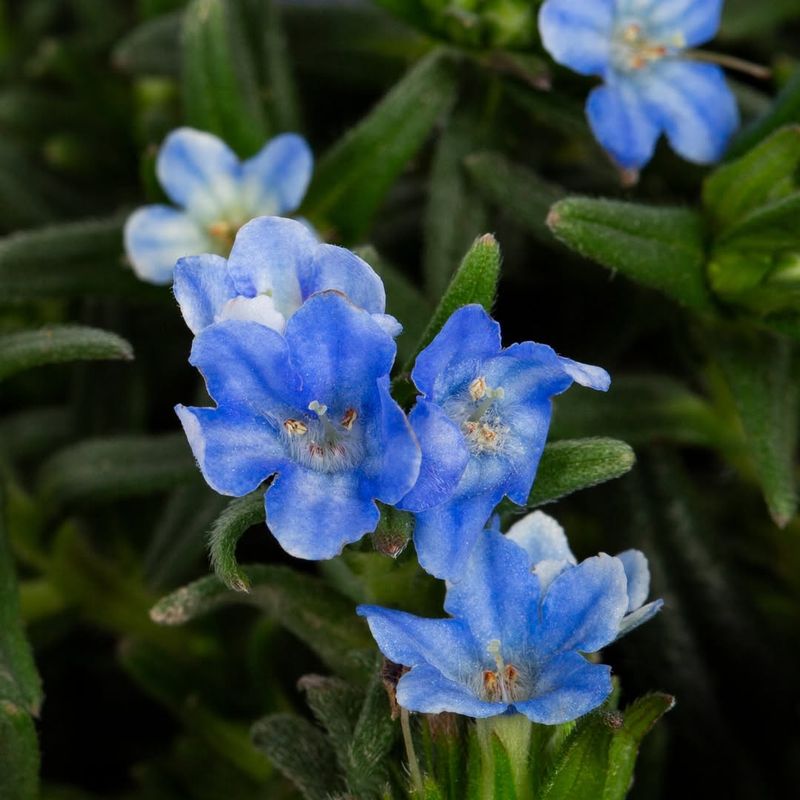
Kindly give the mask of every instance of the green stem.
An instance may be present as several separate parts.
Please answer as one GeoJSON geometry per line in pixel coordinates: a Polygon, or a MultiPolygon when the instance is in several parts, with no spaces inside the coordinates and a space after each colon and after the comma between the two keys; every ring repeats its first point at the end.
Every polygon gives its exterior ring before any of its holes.
{"type": "Polygon", "coordinates": [[[407,759],[413,787],[415,793],[422,797],[424,792],[424,785],[421,771],[414,747],[410,726],[409,713],[406,709],[401,708],[400,713],[400,719],[402,732],[405,746],[407,759]]]}
{"type": "Polygon", "coordinates": [[[483,763],[483,791],[482,800],[491,800],[494,795],[494,761],[492,740],[493,736],[497,737],[508,754],[514,779],[515,790],[517,798],[532,798],[532,788],[530,756],[533,723],[521,714],[499,716],[477,721],[477,729],[483,763]]]}

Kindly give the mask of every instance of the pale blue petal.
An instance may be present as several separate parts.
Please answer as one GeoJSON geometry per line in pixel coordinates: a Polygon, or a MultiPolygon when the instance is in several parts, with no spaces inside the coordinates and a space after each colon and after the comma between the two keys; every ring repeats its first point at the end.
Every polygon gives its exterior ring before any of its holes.
{"type": "Polygon", "coordinates": [[[388,314],[377,314],[373,313],[372,317],[376,324],[384,330],[387,334],[393,338],[397,337],[403,332],[403,326],[396,318],[388,314]]]}
{"type": "Polygon", "coordinates": [[[705,43],[714,37],[720,26],[724,0],[659,0],[652,3],[646,15],[647,32],[656,40],[670,42],[674,40],[682,41],[682,46],[695,47],[705,43]]]}
{"type": "Polygon", "coordinates": [[[291,363],[286,342],[277,332],[260,324],[247,321],[230,320],[217,323],[201,331],[194,340],[189,363],[201,370],[205,378],[209,393],[219,405],[246,410],[254,416],[262,416],[272,420],[276,428],[283,421],[275,417],[286,409],[296,409],[300,400],[299,394],[301,383],[291,363]]]}
{"type": "Polygon", "coordinates": [[[402,409],[392,397],[389,377],[387,375],[377,380],[380,405],[380,438],[375,443],[380,466],[378,474],[373,478],[370,474],[366,463],[362,465],[362,470],[372,482],[372,489],[376,498],[387,504],[397,504],[417,482],[422,458],[421,451],[408,419],[402,409]]]}
{"type": "Polygon", "coordinates": [[[514,707],[534,722],[549,725],[561,724],[576,719],[601,705],[611,693],[612,686],[609,666],[590,663],[578,653],[571,652],[561,654],[545,662],[537,676],[534,695],[529,701],[515,702],[514,707]]]}
{"type": "Polygon", "coordinates": [[[356,612],[367,619],[371,632],[384,656],[396,663],[409,667],[430,665],[449,679],[459,681],[481,673],[482,661],[468,628],[462,621],[453,619],[426,619],[405,612],[369,605],[360,605],[356,612]]]}
{"type": "Polygon", "coordinates": [[[414,668],[409,672],[402,676],[397,686],[397,701],[400,706],[411,711],[434,714],[449,712],[473,718],[487,718],[505,713],[508,708],[507,704],[489,702],[478,699],[472,691],[463,685],[447,679],[433,667],[423,665],[414,668]]]}
{"type": "Polygon", "coordinates": [[[239,230],[228,260],[228,266],[231,277],[239,293],[248,297],[264,294],[271,296],[277,309],[288,319],[304,301],[301,288],[301,273],[310,263],[317,245],[316,237],[302,224],[294,220],[275,217],[260,217],[250,221],[239,230]]]}
{"type": "Polygon", "coordinates": [[[195,457],[206,481],[216,491],[224,495],[242,496],[257,488],[263,481],[286,464],[283,448],[275,431],[265,419],[255,417],[244,411],[227,409],[193,408],[178,405],[176,409],[195,457]]]}
{"type": "Polygon", "coordinates": [[[584,560],[578,565],[564,572],[552,583],[541,604],[541,623],[536,632],[536,648],[538,653],[552,653],[576,650],[587,652],[595,652],[616,638],[628,601],[624,568],[619,560],[604,554],[584,560]]]}
{"type": "Polygon", "coordinates": [[[539,15],[539,29],[544,47],[557,62],[579,73],[587,75],[602,75],[610,59],[612,34],[614,22],[614,0],[547,0],[541,7],[539,15]]]}
{"type": "Polygon", "coordinates": [[[544,594],[549,588],[555,579],[566,570],[574,566],[574,563],[567,560],[543,560],[536,563],[533,567],[533,572],[538,580],[541,594],[544,594]]]}
{"type": "Polygon", "coordinates": [[[319,244],[314,251],[308,270],[301,277],[301,290],[304,299],[315,293],[326,290],[336,290],[342,292],[357,306],[375,314],[383,314],[385,310],[385,292],[382,280],[365,261],[349,250],[334,245],[319,244]]]}
{"type": "Polygon", "coordinates": [[[222,219],[230,221],[231,212],[237,208],[240,198],[240,185],[241,166],[235,154],[223,141],[211,134],[190,128],[179,128],[168,135],[159,152],[156,165],[157,176],[167,195],[200,223],[206,225],[222,219]]]}
{"type": "Polygon", "coordinates": [[[637,84],[643,99],[651,109],[650,115],[658,120],[673,149],[684,158],[692,162],[703,164],[716,162],[724,155],[731,137],[738,127],[740,119],[735,97],[726,83],[724,72],[717,65],[692,62],[687,60],[664,59],[653,65],[646,78],[637,84]]]}
{"type": "Polygon", "coordinates": [[[527,554],[516,544],[501,534],[486,530],[481,533],[472,549],[463,573],[448,589],[444,606],[446,611],[456,618],[465,620],[486,658],[491,641],[499,641],[501,652],[508,662],[517,654],[527,650],[530,636],[537,624],[539,595],[537,578],[532,574],[527,554]]]}
{"type": "Polygon", "coordinates": [[[622,621],[616,638],[618,639],[626,635],[636,628],[653,618],[663,607],[663,600],[658,599],[640,607],[625,616],[622,621]]]}
{"type": "Polygon", "coordinates": [[[244,205],[250,212],[251,216],[290,214],[299,207],[310,181],[313,169],[313,156],[306,140],[299,135],[287,133],[277,136],[269,141],[259,153],[243,163],[241,189],[244,205]]]}
{"type": "Polygon", "coordinates": [[[124,243],[127,256],[137,276],[147,282],[162,285],[171,283],[176,262],[180,258],[206,252],[214,248],[209,238],[198,224],[183,212],[165,205],[152,205],[138,209],[127,219],[124,230],[124,243]]]}
{"type": "Polygon", "coordinates": [[[614,85],[606,85],[595,88],[588,97],[586,108],[589,123],[597,140],[620,166],[626,169],[640,169],[652,158],[661,129],[660,124],[642,102],[633,87],[621,80],[614,85]]]}
{"type": "Polygon", "coordinates": [[[390,373],[396,350],[394,340],[374,323],[369,313],[356,307],[340,294],[333,292],[324,292],[313,296],[288,320],[285,336],[292,353],[292,359],[303,379],[304,391],[309,400],[317,400],[340,412],[350,407],[358,409],[363,401],[375,394],[377,379],[390,373]]]}
{"type": "Polygon", "coordinates": [[[481,306],[472,304],[461,308],[454,312],[432,342],[418,356],[411,376],[418,389],[430,399],[438,401],[454,384],[475,378],[482,361],[499,353],[502,347],[499,324],[490,317],[481,306]]]}
{"type": "Polygon", "coordinates": [[[527,515],[512,525],[506,534],[508,538],[523,549],[528,555],[533,566],[542,561],[565,561],[575,565],[576,560],[569,546],[567,538],[563,528],[555,519],[538,510],[527,515]]]}
{"type": "Polygon", "coordinates": [[[566,373],[576,382],[582,386],[601,391],[608,391],[611,381],[609,374],[603,368],[574,361],[564,357],[558,357],[566,373]]]}
{"type": "Polygon", "coordinates": [[[440,407],[420,397],[408,418],[419,442],[422,452],[422,461],[418,479],[414,487],[401,501],[400,507],[407,510],[418,512],[444,502],[454,491],[467,465],[469,454],[462,433],[440,407]]]}
{"type": "Polygon", "coordinates": [[[630,549],[620,553],[616,556],[622,563],[625,571],[627,583],[628,604],[627,611],[632,612],[644,604],[648,596],[650,588],[650,573],[647,558],[640,550],[630,549]]]}
{"type": "Polygon", "coordinates": [[[360,540],[362,536],[375,530],[380,514],[373,500],[362,493],[359,475],[354,472],[319,472],[292,464],[276,477],[266,494],[265,500],[267,525],[284,550],[297,558],[316,560],[330,559],[340,554],[345,545],[360,540]]]}
{"type": "Polygon", "coordinates": [[[216,321],[224,305],[237,295],[234,286],[228,275],[226,260],[220,256],[207,254],[206,255],[192,256],[180,259],[175,268],[173,290],[180,307],[184,319],[191,331],[195,334],[216,321]]]}

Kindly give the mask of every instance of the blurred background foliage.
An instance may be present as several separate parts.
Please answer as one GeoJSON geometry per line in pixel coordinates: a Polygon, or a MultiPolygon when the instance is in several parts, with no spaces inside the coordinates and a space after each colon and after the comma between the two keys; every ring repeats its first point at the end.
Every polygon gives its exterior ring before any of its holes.
{"type": "MultiPolygon", "coordinates": [[[[121,226],[132,207],[160,198],[153,167],[158,145],[168,131],[184,123],[218,133],[245,158],[278,131],[306,134],[318,160],[303,212],[329,240],[360,248],[386,281],[389,309],[404,323],[399,362],[407,360],[470,242],[493,231],[505,255],[495,310],[508,342],[531,338],[612,372],[612,391],[602,398],[575,390],[557,401],[551,441],[611,436],[633,446],[637,464],[625,477],[568,497],[549,509],[565,526],[579,556],[637,546],[651,558],[655,594],[668,603],[660,618],[608,652],[627,702],[650,689],[674,693],[679,704],[645,743],[632,797],[783,797],[793,792],[799,747],[797,673],[790,654],[800,647],[800,523],[797,518],[798,338],[800,334],[800,61],[800,9],[795,0],[728,0],[717,48],[771,66],[773,82],[732,79],[746,121],[725,164],[714,172],[687,165],[663,146],[636,186],[625,185],[590,136],[581,108],[589,81],[555,67],[540,52],[531,0],[124,0],[0,0],[0,797],[37,797],[49,799],[288,798],[334,790],[368,798],[402,776],[401,757],[373,669],[370,640],[351,608],[364,599],[437,615],[441,589],[420,574],[409,552],[392,562],[366,544],[322,565],[291,563],[265,532],[257,498],[229,507],[202,482],[171,408],[201,392],[186,359],[191,341],[168,290],[139,283],[123,260],[121,226]],[[243,562],[258,562],[250,595],[231,594],[207,573],[206,542],[211,526],[243,562]],[[348,750],[335,753],[311,719],[326,720],[322,697],[349,704],[348,750]],[[160,597],[197,578],[192,590],[155,606],[160,597]],[[302,742],[306,749],[275,752],[280,741],[302,742]]],[[[547,492],[574,463],[554,450],[541,501],[628,471],[628,451],[608,445],[595,478],[547,492]]]]}

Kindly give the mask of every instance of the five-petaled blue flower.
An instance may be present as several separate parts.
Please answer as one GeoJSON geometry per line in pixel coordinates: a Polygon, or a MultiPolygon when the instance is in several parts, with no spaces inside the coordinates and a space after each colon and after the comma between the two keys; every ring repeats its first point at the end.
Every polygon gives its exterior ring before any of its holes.
{"type": "Polygon", "coordinates": [[[283,332],[287,320],[312,294],[325,290],[337,290],[346,295],[355,305],[372,313],[376,322],[394,336],[402,329],[395,319],[385,314],[385,293],[382,281],[369,265],[349,250],[320,242],[305,225],[294,220],[278,217],[259,217],[245,224],[238,232],[227,260],[219,255],[207,254],[180,259],[176,267],[173,289],[185,320],[195,334],[211,324],[227,319],[252,320],[283,332]]]}
{"type": "Polygon", "coordinates": [[[720,158],[739,123],[738,107],[719,66],[687,59],[686,50],[710,40],[719,28],[723,0],[547,0],[540,9],[539,26],[543,44],[556,61],[580,73],[601,76],[605,83],[591,92],[586,109],[590,125],[599,142],[622,168],[639,169],[651,159],[658,137],[664,132],[676,153],[695,163],[712,163],[720,158]]]}
{"type": "Polygon", "coordinates": [[[313,166],[313,157],[305,140],[296,134],[282,134],[269,141],[258,154],[242,163],[224,142],[211,134],[188,128],[180,128],[170,133],[162,146],[157,159],[157,177],[167,195],[179,208],[163,205],[151,205],[138,209],[127,219],[124,234],[126,252],[135,272],[141,279],[158,284],[170,283],[177,258],[202,253],[228,253],[236,232],[246,222],[256,216],[290,214],[298,208],[309,183],[313,166]]]}
{"type": "Polygon", "coordinates": [[[602,554],[570,567],[544,583],[532,567],[530,556],[510,538],[490,529],[481,534],[461,579],[448,587],[445,604],[450,619],[423,619],[404,612],[372,606],[359,606],[358,613],[366,618],[381,651],[390,660],[410,668],[397,685],[397,702],[408,710],[427,713],[452,712],[480,719],[516,711],[539,723],[558,724],[573,720],[599,706],[611,692],[610,667],[589,662],[581,653],[594,653],[619,637],[628,609],[637,602],[647,575],[634,571],[629,581],[623,560],[602,554]]]}
{"type": "Polygon", "coordinates": [[[394,504],[413,486],[420,468],[420,451],[405,415],[390,395],[389,375],[395,356],[395,342],[365,310],[358,308],[336,291],[314,294],[287,322],[284,335],[255,321],[227,320],[204,328],[194,340],[190,362],[201,370],[217,408],[176,408],[206,482],[223,495],[243,496],[274,475],[265,497],[267,524],[283,548],[295,557],[326,560],[376,527],[380,515],[374,500],[394,504]]]}
{"type": "Polygon", "coordinates": [[[416,514],[414,539],[421,566],[436,577],[457,580],[474,544],[498,502],[507,494],[514,503],[526,504],[549,428],[552,397],[568,389],[573,382],[605,391],[611,381],[604,370],[559,357],[549,346],[527,342],[502,349],[499,325],[478,305],[469,305],[454,313],[431,344],[419,354],[411,376],[421,395],[409,417],[422,447],[423,457],[418,483],[399,505],[416,514]]]}

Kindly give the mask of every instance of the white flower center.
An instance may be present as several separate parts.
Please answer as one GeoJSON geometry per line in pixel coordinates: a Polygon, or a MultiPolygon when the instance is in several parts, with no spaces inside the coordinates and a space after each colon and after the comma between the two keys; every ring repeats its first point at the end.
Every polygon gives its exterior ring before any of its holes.
{"type": "Polygon", "coordinates": [[[509,429],[502,421],[495,401],[504,399],[505,393],[502,387],[493,388],[488,385],[484,376],[479,376],[470,383],[465,396],[457,397],[448,404],[447,410],[450,417],[459,424],[471,451],[477,454],[498,452],[504,444],[509,429]]]}
{"type": "Polygon", "coordinates": [[[332,420],[327,406],[314,399],[307,408],[314,414],[302,414],[295,418],[288,418],[283,421],[282,426],[285,442],[294,460],[316,471],[331,473],[343,471],[355,467],[363,458],[363,432],[357,424],[359,415],[357,409],[350,407],[346,408],[337,422],[332,420]]]}
{"type": "Polygon", "coordinates": [[[514,665],[505,662],[501,652],[501,644],[499,640],[492,640],[487,647],[487,653],[492,657],[495,669],[488,668],[483,670],[479,677],[478,696],[487,701],[494,702],[512,703],[517,700],[525,699],[530,696],[528,682],[523,672],[514,665]]]}
{"type": "Polygon", "coordinates": [[[679,33],[670,41],[666,42],[653,40],[647,33],[644,26],[640,23],[635,21],[625,21],[617,26],[612,43],[612,59],[615,67],[624,72],[640,71],[652,63],[670,55],[685,47],[685,39],[679,33]]]}

